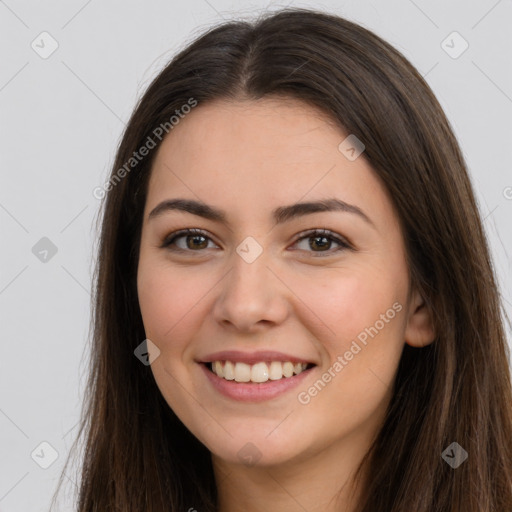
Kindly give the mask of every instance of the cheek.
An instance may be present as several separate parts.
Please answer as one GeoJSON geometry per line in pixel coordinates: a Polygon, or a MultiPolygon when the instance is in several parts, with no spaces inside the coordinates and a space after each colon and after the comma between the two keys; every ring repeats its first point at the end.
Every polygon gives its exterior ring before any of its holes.
{"type": "MultiPolygon", "coordinates": [[[[307,307],[302,310],[309,316],[308,325],[319,325],[318,336],[320,340],[329,339],[329,346],[337,349],[343,348],[346,342],[351,340],[366,328],[371,326],[397,302],[404,306],[407,289],[407,283],[404,275],[398,271],[392,272],[379,266],[362,265],[343,269],[333,269],[332,273],[325,274],[321,279],[314,279],[306,275],[295,279],[294,291],[307,307]]],[[[402,321],[394,321],[396,311],[392,310],[388,316],[392,316],[395,327],[402,321]]]]}
{"type": "Polygon", "coordinates": [[[378,401],[380,393],[385,393],[386,386],[392,382],[404,344],[405,314],[405,303],[407,291],[407,275],[402,266],[391,268],[376,264],[340,269],[324,280],[316,281],[314,287],[309,279],[301,279],[297,295],[304,297],[307,308],[303,308],[303,323],[309,326],[324,357],[322,371],[329,371],[337,377],[330,379],[328,374],[325,379],[336,383],[327,385],[338,398],[355,406],[358,400],[372,396],[378,401]]]}
{"type": "Polygon", "coordinates": [[[188,295],[189,286],[181,286],[175,275],[159,263],[141,259],[137,280],[139,304],[147,337],[160,343],[172,329],[174,325],[183,314],[189,300],[188,295]]]}
{"type": "Polygon", "coordinates": [[[201,271],[199,267],[192,267],[188,269],[177,267],[172,267],[166,262],[141,258],[137,280],[139,304],[146,335],[150,339],[155,342],[161,351],[176,354],[186,349],[187,337],[197,329],[201,322],[201,316],[206,314],[202,309],[206,301],[206,296],[215,284],[215,280],[212,272],[201,271]]]}
{"type": "MultiPolygon", "coordinates": [[[[390,397],[392,384],[404,344],[403,337],[404,327],[406,282],[397,274],[391,276],[376,267],[372,269],[367,266],[359,272],[353,268],[343,276],[340,272],[336,277],[309,289],[309,294],[305,295],[305,281],[302,296],[307,298],[308,309],[303,313],[309,315],[309,320],[302,319],[309,326],[317,325],[313,333],[321,350],[324,354],[324,359],[316,380],[306,387],[299,390],[299,401],[312,418],[323,418],[324,425],[330,425],[333,437],[338,437],[340,424],[348,431],[360,424],[378,422],[390,397]]],[[[311,429],[318,423],[312,419],[311,429]]]]}
{"type": "Polygon", "coordinates": [[[186,368],[183,364],[188,349],[190,334],[197,330],[201,299],[209,288],[204,284],[199,286],[200,279],[192,271],[188,277],[178,268],[171,269],[165,262],[141,258],[137,279],[139,303],[146,336],[158,347],[160,353],[151,365],[151,370],[162,394],[173,410],[187,410],[186,396],[181,396],[180,389],[190,387],[186,368]]]}

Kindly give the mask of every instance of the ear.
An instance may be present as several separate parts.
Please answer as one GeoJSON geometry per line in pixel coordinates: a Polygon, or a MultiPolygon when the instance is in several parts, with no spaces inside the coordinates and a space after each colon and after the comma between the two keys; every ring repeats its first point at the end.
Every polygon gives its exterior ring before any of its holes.
{"type": "Polygon", "coordinates": [[[426,306],[424,301],[418,291],[414,291],[409,306],[407,324],[405,330],[405,342],[412,347],[420,348],[428,345],[434,341],[435,337],[435,330],[433,324],[431,313],[426,306]]]}

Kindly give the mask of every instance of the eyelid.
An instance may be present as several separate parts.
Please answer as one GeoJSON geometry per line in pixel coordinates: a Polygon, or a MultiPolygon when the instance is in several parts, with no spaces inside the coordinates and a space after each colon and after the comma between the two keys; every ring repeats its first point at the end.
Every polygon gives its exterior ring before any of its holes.
{"type": "Polygon", "coordinates": [[[325,228],[310,228],[312,229],[305,230],[297,234],[294,240],[294,244],[304,238],[311,237],[315,235],[318,236],[323,235],[327,237],[332,239],[341,245],[345,245],[349,248],[353,248],[353,245],[349,242],[347,238],[335,232],[325,228]]]}
{"type": "MultiPolygon", "coordinates": [[[[311,238],[317,236],[324,236],[339,245],[339,247],[325,251],[304,251],[314,257],[326,257],[337,255],[341,252],[348,250],[353,252],[355,249],[352,243],[345,237],[325,228],[313,228],[301,232],[297,234],[292,245],[294,245],[304,239],[311,238]]],[[[299,248],[297,251],[301,251],[299,248]]]]}
{"type": "MultiPolygon", "coordinates": [[[[209,239],[217,245],[218,245],[215,241],[213,236],[207,231],[203,229],[197,228],[185,228],[173,232],[166,236],[160,246],[161,248],[165,248],[171,244],[174,240],[182,236],[190,235],[188,236],[197,235],[201,235],[209,239]]],[[[181,250],[178,247],[176,250],[177,251],[181,250]]],[[[189,252],[195,252],[193,251],[186,251],[189,252]]]]}

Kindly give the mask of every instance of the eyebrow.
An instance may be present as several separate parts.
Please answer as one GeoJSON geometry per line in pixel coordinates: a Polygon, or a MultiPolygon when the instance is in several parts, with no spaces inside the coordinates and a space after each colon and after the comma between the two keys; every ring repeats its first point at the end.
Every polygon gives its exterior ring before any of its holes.
{"type": "MultiPolygon", "coordinates": [[[[331,212],[336,211],[349,213],[357,215],[370,225],[376,227],[371,220],[360,208],[336,198],[329,198],[313,202],[304,202],[275,208],[272,212],[272,218],[276,224],[281,224],[291,220],[302,216],[319,212],[331,212]]],[[[171,211],[183,211],[210,220],[223,223],[229,225],[226,213],[222,210],[199,201],[188,199],[177,198],[166,200],[158,204],[148,215],[148,221],[171,211]]]]}

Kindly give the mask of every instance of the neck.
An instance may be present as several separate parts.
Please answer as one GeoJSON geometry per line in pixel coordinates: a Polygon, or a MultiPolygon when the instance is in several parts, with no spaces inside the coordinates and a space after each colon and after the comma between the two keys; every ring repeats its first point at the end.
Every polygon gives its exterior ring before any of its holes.
{"type": "Polygon", "coordinates": [[[369,444],[355,435],[339,441],[313,454],[304,453],[294,459],[281,464],[262,466],[249,466],[223,460],[212,454],[212,460],[218,492],[218,512],[252,512],[266,510],[278,510],[282,512],[293,512],[304,510],[311,512],[354,512],[364,484],[366,471],[364,467],[359,481],[353,478],[365,452],[362,448],[369,448],[369,444]]]}

